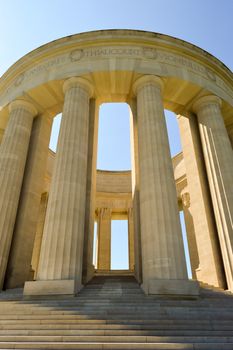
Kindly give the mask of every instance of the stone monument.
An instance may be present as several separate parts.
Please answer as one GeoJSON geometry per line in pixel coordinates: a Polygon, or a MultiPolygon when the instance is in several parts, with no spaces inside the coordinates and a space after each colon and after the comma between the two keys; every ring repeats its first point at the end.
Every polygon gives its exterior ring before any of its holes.
{"type": "Polygon", "coordinates": [[[73,35],[51,42],[29,53],[14,64],[0,79],[0,274],[1,288],[24,287],[25,296],[54,294],[74,295],[96,274],[92,259],[93,255],[94,220],[98,225],[98,249],[97,268],[98,274],[110,272],[110,249],[111,219],[117,216],[128,220],[129,236],[129,272],[134,275],[146,294],[198,295],[199,281],[233,291],[233,117],[233,76],[231,71],[217,59],[200,48],[178,39],[160,34],[134,30],[104,30],[73,35]],[[106,102],[126,102],[130,107],[132,171],[124,172],[96,171],[98,116],[99,106],[106,102]],[[165,108],[176,113],[180,129],[183,152],[171,160],[164,114],[165,108]],[[179,215],[179,210],[184,210],[193,279],[188,279],[179,215]],[[56,155],[48,149],[53,118],[62,111],[62,119],[56,155]]]}

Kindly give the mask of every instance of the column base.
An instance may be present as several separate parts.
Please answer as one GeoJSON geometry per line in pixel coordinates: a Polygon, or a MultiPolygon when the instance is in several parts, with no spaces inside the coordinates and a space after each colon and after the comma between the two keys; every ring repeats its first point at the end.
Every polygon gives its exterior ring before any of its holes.
{"type": "Polygon", "coordinates": [[[90,265],[92,266],[89,266],[85,272],[82,274],[84,275],[83,282],[85,284],[89,282],[93,277],[95,272],[95,268],[94,265],[90,265]]]}
{"type": "Polygon", "coordinates": [[[24,296],[29,296],[50,295],[75,295],[77,292],[77,287],[75,281],[75,280],[44,280],[40,281],[29,281],[25,282],[24,289],[24,293],[23,291],[24,296]]]}
{"type": "Polygon", "coordinates": [[[149,280],[147,284],[142,284],[141,287],[144,291],[146,294],[163,295],[175,295],[194,296],[198,296],[199,294],[199,284],[197,281],[193,280],[188,280],[168,279],[153,279],[149,280]]]}

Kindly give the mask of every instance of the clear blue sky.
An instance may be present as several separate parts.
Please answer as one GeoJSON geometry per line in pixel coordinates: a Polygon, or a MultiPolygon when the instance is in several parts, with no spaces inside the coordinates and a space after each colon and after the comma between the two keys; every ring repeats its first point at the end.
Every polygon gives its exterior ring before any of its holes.
{"type": "MultiPolygon", "coordinates": [[[[170,35],[190,42],[201,47],[221,60],[231,69],[233,68],[233,27],[232,23],[233,9],[233,0],[102,0],[41,0],[37,1],[29,0],[0,0],[0,76],[19,58],[37,47],[48,42],[67,35],[93,30],[117,28],[122,28],[146,30],[170,35]]],[[[128,117],[126,106],[119,104],[118,106],[104,105],[101,109],[99,138],[98,167],[104,169],[130,169],[128,117]]],[[[176,121],[170,112],[166,114],[172,156],[181,150],[176,121]]],[[[126,261],[125,253],[119,258],[118,244],[115,252],[117,256],[114,261],[126,261]]],[[[121,229],[119,225],[115,231],[114,236],[120,235],[121,229]]],[[[52,142],[55,142],[55,135],[52,142]]]]}

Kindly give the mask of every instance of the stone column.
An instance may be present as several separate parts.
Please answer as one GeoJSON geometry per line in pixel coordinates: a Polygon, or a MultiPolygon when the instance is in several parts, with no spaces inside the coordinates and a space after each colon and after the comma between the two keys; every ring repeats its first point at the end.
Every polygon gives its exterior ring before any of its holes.
{"type": "MultiPolygon", "coordinates": [[[[97,225],[95,226],[94,227],[94,231],[96,228],[96,233],[93,238],[93,255],[92,262],[93,260],[94,269],[96,270],[98,266],[98,220],[97,213],[95,216],[95,220],[94,225],[97,225]]],[[[99,211],[97,209],[96,213],[99,211]]]]}
{"type": "Polygon", "coordinates": [[[43,235],[37,279],[35,282],[28,282],[25,284],[24,293],[30,295],[35,294],[74,294],[81,288],[84,229],[85,211],[86,191],[88,140],[89,112],[89,101],[92,94],[92,86],[87,80],[78,77],[68,79],[64,84],[65,99],[61,126],[50,191],[43,235]]]}
{"type": "Polygon", "coordinates": [[[128,248],[129,266],[129,270],[134,271],[135,260],[134,255],[134,227],[133,214],[133,210],[134,209],[130,208],[128,210],[128,248]]]}
{"type": "Polygon", "coordinates": [[[131,159],[132,169],[131,173],[132,185],[132,197],[134,232],[134,273],[135,277],[140,284],[142,281],[142,267],[141,244],[141,237],[140,212],[139,187],[139,172],[138,139],[138,129],[137,106],[137,101],[134,97],[130,102],[130,131],[131,153],[131,159]]]}
{"type": "Polygon", "coordinates": [[[176,190],[171,157],[170,153],[163,106],[161,92],[164,85],[161,78],[154,76],[143,76],[134,83],[134,90],[137,95],[138,129],[139,141],[139,167],[141,231],[142,253],[143,289],[147,294],[198,294],[198,287],[196,282],[188,280],[184,250],[178,207],[176,190]]]}
{"type": "Polygon", "coordinates": [[[86,199],[85,224],[84,233],[85,231],[84,238],[83,267],[83,283],[86,283],[93,277],[95,268],[93,264],[93,250],[94,230],[95,208],[96,186],[96,170],[97,154],[98,132],[98,115],[99,107],[95,99],[91,99],[90,102],[89,125],[88,148],[87,178],[86,199]]]}
{"type": "Polygon", "coordinates": [[[3,138],[4,132],[5,130],[1,128],[0,129],[0,145],[1,143],[3,138]]]}
{"type": "Polygon", "coordinates": [[[203,150],[211,194],[218,231],[219,238],[225,270],[228,287],[230,291],[233,291],[233,188],[232,184],[233,172],[233,152],[229,138],[226,130],[221,112],[221,100],[216,96],[206,96],[201,98],[194,104],[193,108],[197,115],[203,150]]]}
{"type": "MultiPolygon", "coordinates": [[[[197,119],[195,115],[191,113],[187,113],[184,115],[179,115],[178,120],[180,131],[182,147],[189,193],[190,197],[190,205],[188,212],[184,206],[184,214],[186,214],[186,219],[190,227],[192,226],[195,232],[197,249],[198,251],[198,259],[192,256],[191,260],[195,259],[196,277],[198,280],[211,285],[224,288],[225,286],[225,279],[216,226],[214,216],[208,184],[201,143],[198,127],[197,119]]],[[[194,255],[191,248],[190,255],[194,255]]]]}
{"type": "Polygon", "coordinates": [[[191,263],[192,277],[197,280],[197,271],[199,267],[199,258],[198,254],[197,245],[195,234],[195,232],[192,215],[190,211],[190,194],[186,191],[182,191],[181,195],[182,203],[182,207],[184,215],[185,225],[186,231],[189,250],[190,262],[191,263]]]}
{"type": "Polygon", "coordinates": [[[18,205],[21,188],[24,172],[30,138],[33,119],[37,112],[35,108],[32,104],[22,100],[16,100],[10,104],[9,109],[10,112],[9,119],[0,148],[0,186],[1,190],[0,199],[0,209],[1,213],[0,222],[0,288],[2,288],[4,280],[12,237],[18,205]]]}
{"type": "Polygon", "coordinates": [[[50,133],[51,133],[52,118],[46,115],[42,115],[35,118],[32,129],[27,161],[25,169],[24,178],[19,202],[18,213],[16,220],[8,265],[6,279],[7,277],[6,288],[15,288],[24,286],[24,282],[33,278],[33,272],[31,267],[31,263],[33,248],[37,225],[40,203],[43,187],[49,148],[50,133]]]}
{"type": "Polygon", "coordinates": [[[98,270],[110,270],[111,268],[111,209],[107,208],[102,208],[98,210],[98,253],[97,266],[98,270]]]}
{"type": "Polygon", "coordinates": [[[233,149],[233,126],[232,124],[229,128],[228,126],[228,133],[231,143],[233,149]]]}
{"type": "Polygon", "coordinates": [[[40,206],[39,210],[38,217],[36,232],[33,249],[32,260],[31,262],[34,273],[33,279],[37,280],[37,273],[38,269],[40,252],[44,226],[46,213],[48,201],[48,192],[44,192],[41,197],[40,206]]]}

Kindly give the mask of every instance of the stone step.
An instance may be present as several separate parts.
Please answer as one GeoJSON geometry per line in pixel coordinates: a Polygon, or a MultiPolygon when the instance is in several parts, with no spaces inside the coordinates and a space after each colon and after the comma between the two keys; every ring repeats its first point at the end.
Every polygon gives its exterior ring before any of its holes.
{"type": "Polygon", "coordinates": [[[82,288],[78,294],[78,295],[87,293],[88,292],[92,292],[92,293],[97,290],[101,291],[102,290],[111,291],[109,290],[115,291],[113,290],[120,291],[124,291],[125,293],[130,292],[135,292],[145,296],[143,289],[141,288],[137,285],[127,284],[129,285],[111,284],[104,284],[100,285],[96,284],[91,284],[93,285],[87,285],[83,288],[82,288]]]}
{"type": "Polygon", "coordinates": [[[169,314],[176,314],[178,315],[190,313],[192,315],[198,315],[198,314],[202,317],[206,315],[226,313],[230,314],[233,312],[233,308],[225,307],[216,307],[211,308],[207,307],[191,307],[193,308],[185,307],[169,307],[151,306],[147,307],[140,305],[133,305],[125,304],[115,305],[110,303],[108,304],[97,304],[89,305],[87,302],[86,304],[73,306],[69,306],[51,307],[53,306],[44,307],[15,308],[11,306],[8,308],[0,309],[0,315],[8,315],[13,314],[17,315],[26,314],[63,314],[67,314],[71,313],[76,314],[82,313],[93,314],[93,312],[99,313],[104,312],[108,313],[111,312],[119,314],[120,313],[137,313],[139,316],[143,313],[147,313],[149,314],[154,313],[158,316],[169,314]]]}
{"type": "Polygon", "coordinates": [[[144,298],[145,296],[141,293],[143,292],[139,291],[130,290],[127,292],[126,292],[123,290],[118,290],[111,289],[107,290],[102,290],[104,291],[98,290],[94,291],[92,290],[88,290],[84,292],[86,293],[80,293],[80,296],[84,296],[82,295],[89,296],[94,296],[96,295],[98,297],[103,295],[107,297],[112,296],[119,296],[119,295],[127,297],[137,296],[144,298]]]}
{"type": "Polygon", "coordinates": [[[146,336],[124,335],[99,335],[68,335],[64,336],[60,335],[45,336],[35,335],[3,335],[5,336],[0,335],[0,342],[28,342],[32,343],[37,342],[72,342],[93,343],[97,342],[128,343],[134,343],[132,342],[141,343],[194,343],[219,343],[217,344],[225,343],[229,343],[233,345],[233,336],[181,336],[146,336]]]}
{"type": "Polygon", "coordinates": [[[108,292],[122,292],[125,294],[129,293],[130,294],[139,294],[143,296],[144,296],[144,292],[139,288],[131,287],[128,286],[127,288],[125,287],[117,287],[107,286],[100,288],[98,286],[92,285],[94,286],[88,286],[83,290],[80,291],[79,295],[90,293],[95,293],[97,290],[98,292],[102,291],[107,293],[108,292]]]}
{"type": "Polygon", "coordinates": [[[217,325],[222,330],[233,330],[233,323],[229,324],[216,324],[216,325],[209,323],[186,324],[184,323],[179,324],[175,323],[171,324],[167,323],[159,324],[160,323],[154,324],[107,324],[95,323],[97,324],[87,323],[79,323],[75,324],[63,323],[57,323],[54,319],[54,323],[45,324],[38,322],[32,322],[28,323],[28,321],[24,322],[19,322],[9,323],[0,324],[0,331],[3,330],[10,329],[14,330],[27,329],[27,330],[34,329],[40,330],[47,329],[78,329],[97,329],[113,330],[117,329],[122,330],[128,329],[150,330],[211,330],[209,331],[216,330],[217,325]]]}
{"type": "MultiPolygon", "coordinates": [[[[51,320],[57,319],[76,320],[85,320],[96,319],[109,320],[110,322],[123,321],[127,321],[130,319],[136,321],[142,316],[133,313],[129,314],[105,313],[101,313],[97,314],[96,312],[92,314],[91,313],[87,314],[71,314],[73,313],[67,314],[68,313],[62,314],[57,314],[59,315],[53,313],[49,314],[29,314],[13,315],[15,314],[9,315],[0,315],[1,320],[31,320],[35,319],[40,320],[46,319],[51,320]]],[[[200,315],[185,314],[179,315],[176,314],[172,315],[155,315],[153,313],[145,315],[142,321],[154,320],[161,321],[173,320],[174,321],[180,320],[184,323],[191,318],[195,324],[196,323],[203,319],[200,315]]],[[[233,313],[224,314],[220,314],[216,316],[219,322],[223,320],[233,321],[233,313]]],[[[210,320],[214,315],[205,315],[204,319],[210,320]]]]}
{"type": "Polygon", "coordinates": [[[209,300],[208,298],[200,298],[188,300],[184,299],[174,300],[164,300],[157,298],[153,296],[148,296],[146,299],[145,296],[135,296],[135,300],[132,299],[132,295],[126,297],[122,295],[114,296],[114,293],[110,293],[105,299],[103,295],[97,296],[94,292],[93,295],[79,295],[79,296],[67,299],[58,299],[54,298],[55,300],[44,299],[40,299],[30,298],[19,301],[5,301],[7,300],[0,301],[0,307],[7,305],[20,305],[24,306],[29,305],[39,305],[43,304],[54,305],[60,304],[58,305],[74,305],[83,301],[87,300],[91,302],[104,301],[109,301],[134,302],[136,303],[140,301],[143,303],[152,303],[157,304],[163,306],[171,306],[182,305],[186,306],[205,305],[232,305],[232,299],[220,300],[222,299],[213,299],[209,300]]]}
{"type": "MultiPolygon", "coordinates": [[[[135,293],[135,297],[145,301],[149,300],[163,304],[190,303],[201,303],[205,302],[209,303],[222,302],[227,302],[231,303],[233,296],[229,297],[222,298],[216,297],[209,298],[209,296],[187,297],[183,296],[177,297],[169,297],[165,298],[161,296],[157,295],[145,295],[141,293],[135,293]]],[[[95,290],[90,290],[83,292],[69,298],[63,299],[65,298],[60,297],[60,299],[56,298],[55,301],[67,302],[74,301],[84,298],[88,295],[88,297],[92,297],[93,300],[96,294],[95,290]]],[[[47,297],[42,299],[35,296],[32,298],[28,297],[21,300],[24,302],[31,301],[42,302],[46,301],[50,302],[54,302],[54,298],[47,297]]],[[[117,291],[124,294],[120,297],[126,300],[130,299],[133,293],[132,292],[128,295],[122,291],[117,291]]],[[[98,291],[103,293],[105,292],[109,294],[109,299],[114,293],[114,288],[112,291],[100,290],[96,290],[98,291]]],[[[0,304],[2,302],[7,302],[7,300],[0,300],[0,304]]],[[[102,295],[98,297],[98,298],[102,298],[102,295]]],[[[17,299],[16,302],[20,302],[17,299]]]]}
{"type": "Polygon", "coordinates": [[[169,307],[151,306],[147,307],[142,305],[128,305],[130,304],[122,305],[107,304],[103,305],[91,305],[87,304],[73,306],[66,306],[54,307],[50,306],[38,307],[19,308],[10,306],[9,308],[0,309],[0,314],[26,314],[32,314],[36,313],[41,314],[49,314],[53,313],[60,314],[72,312],[76,313],[83,312],[87,312],[93,313],[93,311],[100,312],[112,312],[116,311],[116,313],[124,312],[138,312],[140,315],[142,312],[151,313],[156,313],[156,315],[172,314],[176,313],[177,314],[187,313],[205,315],[203,314],[226,313],[233,313],[233,308],[225,307],[216,307],[211,308],[207,307],[198,307],[194,308],[186,307],[169,307]]]}
{"type": "Polygon", "coordinates": [[[61,305],[65,304],[74,305],[83,301],[97,302],[100,301],[113,301],[137,303],[139,302],[144,303],[153,303],[158,304],[162,306],[189,305],[191,306],[200,305],[200,306],[205,305],[211,306],[218,305],[227,305],[232,306],[232,298],[226,299],[216,299],[200,298],[188,300],[184,299],[174,300],[165,300],[158,298],[154,296],[147,296],[147,297],[136,294],[132,299],[132,295],[128,296],[122,295],[114,295],[114,292],[107,295],[102,294],[97,296],[96,293],[83,294],[73,298],[65,299],[66,300],[57,298],[56,300],[46,299],[42,299],[30,298],[14,301],[0,300],[0,307],[3,307],[7,305],[27,305],[34,304],[38,305],[42,304],[55,305],[61,305]]]}
{"type": "Polygon", "coordinates": [[[44,304],[36,305],[35,304],[20,306],[22,305],[5,305],[4,307],[0,307],[0,313],[12,311],[18,312],[47,311],[55,311],[57,312],[65,310],[78,310],[86,308],[90,308],[90,309],[94,306],[99,310],[105,309],[114,308],[118,310],[125,309],[134,309],[143,310],[149,311],[153,309],[158,312],[160,311],[162,312],[172,310],[174,310],[178,312],[183,311],[188,312],[186,311],[194,312],[192,311],[209,312],[217,312],[226,310],[233,311],[233,306],[226,306],[221,305],[217,306],[201,305],[191,306],[183,305],[169,306],[157,304],[152,303],[148,305],[135,303],[116,303],[112,302],[96,303],[91,303],[87,302],[78,304],[70,305],[63,304],[57,305],[42,305],[44,304]]]}
{"type": "MultiPolygon", "coordinates": [[[[131,288],[136,288],[142,290],[138,284],[134,282],[129,281],[127,282],[114,281],[104,282],[98,281],[95,283],[89,283],[84,287],[86,288],[90,288],[94,287],[96,288],[113,287],[115,288],[120,287],[131,288]]],[[[84,290],[83,288],[82,290],[84,290]]]]}
{"type": "Polygon", "coordinates": [[[153,318],[147,319],[143,318],[138,318],[134,319],[130,318],[110,320],[111,319],[87,318],[79,318],[75,315],[68,315],[70,316],[64,315],[59,318],[52,315],[48,316],[48,315],[40,317],[38,315],[31,317],[27,315],[22,315],[20,318],[13,315],[9,318],[4,318],[0,319],[0,325],[9,323],[26,323],[30,322],[41,323],[46,323],[50,322],[59,323],[66,323],[70,322],[77,323],[91,323],[116,324],[148,324],[165,325],[174,324],[181,325],[179,324],[189,325],[198,324],[202,325],[206,324],[210,325],[219,324],[229,325],[233,324],[232,320],[228,320],[222,319],[224,320],[206,319],[195,319],[197,320],[189,319],[159,319],[153,318]]]}
{"type": "MultiPolygon", "coordinates": [[[[40,326],[36,327],[27,327],[27,325],[24,327],[7,327],[1,328],[0,332],[2,335],[7,334],[7,331],[10,331],[9,334],[14,333],[23,334],[22,332],[20,333],[21,330],[31,331],[38,330],[38,334],[42,334],[44,330],[48,330],[54,331],[59,330],[60,332],[68,330],[73,331],[77,331],[88,330],[92,331],[96,330],[100,331],[104,330],[110,333],[121,334],[128,330],[131,331],[141,331],[137,334],[141,335],[144,334],[150,334],[147,332],[154,332],[154,335],[200,335],[206,335],[204,336],[213,335],[221,335],[228,336],[233,334],[232,327],[226,326],[220,327],[216,326],[211,329],[208,327],[200,327],[190,328],[170,326],[165,328],[161,327],[137,327],[139,328],[131,327],[122,327],[124,326],[107,328],[105,327],[88,327],[83,326],[79,327],[73,327],[70,325],[66,327],[63,325],[60,327],[54,327],[49,324],[43,324],[47,326],[45,327],[40,326]]],[[[55,332],[50,334],[55,334],[55,332]]]]}
{"type": "MultiPolygon", "coordinates": [[[[126,323],[130,319],[135,321],[140,320],[141,315],[135,315],[134,313],[130,314],[116,314],[114,315],[110,313],[108,314],[97,314],[96,312],[92,314],[59,314],[57,315],[53,313],[49,314],[40,314],[42,315],[37,314],[5,315],[0,315],[0,320],[44,320],[42,319],[52,320],[56,319],[57,320],[80,320],[101,319],[104,321],[109,320],[109,322],[125,321],[126,323]]],[[[203,319],[200,315],[189,314],[175,315],[177,314],[171,315],[166,315],[162,316],[156,315],[155,316],[153,312],[151,315],[145,315],[143,319],[139,322],[154,320],[158,321],[158,322],[170,320],[175,322],[179,320],[185,323],[188,319],[192,318],[193,322],[198,322],[203,319]]],[[[223,314],[219,313],[217,316],[218,321],[226,320],[231,321],[233,320],[233,313],[223,314]]],[[[205,315],[205,320],[210,320],[215,315],[205,315]]]]}
{"type": "Polygon", "coordinates": [[[85,325],[85,327],[89,326],[93,324],[97,326],[101,325],[118,326],[116,327],[122,326],[143,326],[160,327],[165,329],[169,327],[187,327],[189,330],[189,327],[203,327],[207,326],[216,329],[216,327],[229,327],[230,330],[233,325],[232,320],[206,320],[200,319],[194,320],[188,319],[182,320],[166,319],[162,320],[154,319],[120,319],[116,320],[104,319],[73,318],[69,317],[70,318],[61,317],[60,319],[56,318],[40,317],[34,317],[32,318],[24,316],[19,319],[14,318],[10,319],[4,319],[0,320],[0,329],[5,326],[10,325],[25,325],[32,324],[41,325],[45,324],[54,325],[58,325],[62,324],[67,325],[85,325]]]}
{"type": "Polygon", "coordinates": [[[169,350],[173,349],[180,350],[186,350],[190,349],[201,350],[232,350],[232,344],[228,343],[217,344],[213,343],[198,343],[192,344],[188,343],[184,344],[174,343],[159,343],[155,344],[149,343],[106,343],[94,343],[90,344],[84,343],[57,343],[53,344],[44,342],[42,343],[37,342],[33,344],[29,343],[0,343],[1,349],[11,348],[22,349],[69,349],[110,349],[114,350],[127,349],[142,349],[169,350]]]}
{"type": "Polygon", "coordinates": [[[18,300],[12,301],[0,300],[0,349],[71,349],[163,349],[221,350],[233,350],[233,300],[232,295],[225,295],[221,292],[214,292],[214,298],[208,298],[212,291],[205,292],[198,298],[164,298],[160,296],[145,296],[142,290],[132,277],[113,276],[109,277],[96,277],[74,298],[49,297],[31,298],[24,299],[22,295],[17,295],[18,300]]]}
{"type": "Polygon", "coordinates": [[[230,304],[216,304],[212,305],[204,304],[189,305],[185,304],[175,305],[165,305],[157,303],[149,302],[145,303],[140,301],[136,302],[131,300],[132,301],[116,300],[108,300],[104,299],[92,301],[88,301],[88,299],[71,304],[42,304],[18,305],[4,305],[2,308],[0,304],[0,313],[5,312],[11,309],[18,311],[22,311],[35,309],[42,310],[48,310],[52,309],[54,310],[73,309],[77,309],[87,307],[93,307],[97,308],[102,307],[110,307],[121,308],[125,307],[134,308],[140,308],[149,309],[153,308],[159,310],[175,309],[180,310],[198,310],[202,311],[209,310],[213,310],[228,309],[233,311],[232,303],[230,304]]]}
{"type": "Polygon", "coordinates": [[[41,327],[33,329],[28,327],[23,328],[25,329],[0,329],[0,340],[2,336],[8,336],[13,339],[23,336],[39,336],[44,337],[51,336],[58,336],[62,337],[69,336],[90,336],[94,337],[99,336],[116,336],[120,337],[129,336],[142,336],[173,337],[190,337],[204,337],[208,339],[214,337],[224,338],[228,338],[232,339],[233,329],[229,330],[215,330],[211,329],[204,330],[200,328],[195,330],[193,329],[182,329],[174,328],[170,330],[166,329],[155,330],[143,329],[99,329],[91,327],[87,329],[80,329],[81,327],[77,329],[67,329],[59,328],[55,329],[47,326],[47,329],[41,329],[41,327]]]}
{"type": "Polygon", "coordinates": [[[53,343],[42,342],[32,343],[27,343],[23,342],[19,343],[13,342],[8,343],[4,342],[0,342],[0,347],[2,350],[7,349],[30,349],[34,350],[43,349],[50,350],[48,349],[65,350],[69,349],[82,350],[90,349],[95,350],[103,349],[114,350],[138,350],[136,349],[145,350],[149,349],[156,350],[233,350],[232,344],[228,343],[223,343],[219,344],[213,343],[194,343],[196,344],[188,343],[134,343],[136,342],[128,343],[115,343],[108,342],[102,343],[98,342],[88,344],[86,343],[74,343],[76,342],[68,343],[59,342],[53,343]]]}

